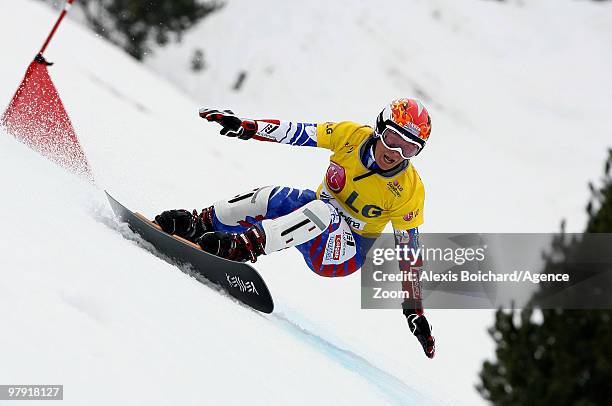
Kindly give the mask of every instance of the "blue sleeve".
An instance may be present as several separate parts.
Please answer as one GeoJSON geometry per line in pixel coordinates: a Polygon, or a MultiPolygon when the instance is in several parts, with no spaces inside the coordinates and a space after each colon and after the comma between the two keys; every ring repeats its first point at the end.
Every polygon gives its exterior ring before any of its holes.
{"type": "Polygon", "coordinates": [[[291,145],[317,147],[317,124],[295,122],[276,120],[254,120],[257,124],[257,132],[254,138],[263,141],[268,141],[291,145]]]}

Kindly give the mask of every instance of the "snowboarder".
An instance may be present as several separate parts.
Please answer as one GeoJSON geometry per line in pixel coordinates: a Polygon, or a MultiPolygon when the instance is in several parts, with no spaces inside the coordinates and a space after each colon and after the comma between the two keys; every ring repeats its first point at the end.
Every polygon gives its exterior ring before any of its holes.
{"type": "MultiPolygon", "coordinates": [[[[154,219],[165,232],[177,235],[198,244],[204,251],[235,261],[256,261],[257,257],[294,246],[303,254],[307,266],[321,276],[336,277],[349,275],[361,267],[368,251],[389,221],[393,224],[396,244],[418,248],[418,226],[423,223],[424,185],[410,160],[421,152],[431,132],[431,121],[427,110],[419,100],[402,98],[391,102],[377,116],[375,128],[347,121],[321,124],[241,118],[229,110],[200,109],[199,114],[202,118],[221,125],[221,134],[246,140],[253,139],[297,146],[329,148],[333,153],[324,180],[316,191],[277,186],[265,186],[228,199],[219,201],[197,213],[181,209],[164,211],[154,219]]],[[[434,358],[435,342],[423,310],[418,277],[414,282],[404,281],[403,288],[411,297],[403,303],[403,311],[412,332],[419,341],[427,357],[434,358]]],[[[422,261],[418,257],[416,261],[400,261],[400,270],[418,275],[421,271],[422,261]]]]}

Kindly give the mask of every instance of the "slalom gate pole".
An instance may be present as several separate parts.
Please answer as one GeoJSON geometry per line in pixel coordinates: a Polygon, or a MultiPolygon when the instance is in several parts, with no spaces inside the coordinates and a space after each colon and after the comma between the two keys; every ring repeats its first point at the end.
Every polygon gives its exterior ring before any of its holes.
{"type": "Polygon", "coordinates": [[[65,5],[59,17],[45,41],[42,47],[36,57],[44,60],[42,56],[58,28],[74,1],[75,0],[67,0],[65,5]]]}

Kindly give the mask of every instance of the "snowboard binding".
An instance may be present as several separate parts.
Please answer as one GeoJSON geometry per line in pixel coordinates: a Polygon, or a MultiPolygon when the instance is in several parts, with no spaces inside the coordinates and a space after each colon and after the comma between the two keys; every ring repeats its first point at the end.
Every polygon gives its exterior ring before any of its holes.
{"type": "Polygon", "coordinates": [[[252,226],[244,232],[238,233],[232,233],[217,231],[204,233],[196,242],[202,250],[217,256],[228,259],[233,261],[242,262],[250,261],[254,263],[260,255],[265,254],[264,250],[266,241],[265,234],[256,226],[252,226]]]}
{"type": "Polygon", "coordinates": [[[195,243],[203,234],[214,230],[213,225],[213,207],[211,206],[202,210],[199,216],[194,208],[193,213],[183,209],[171,210],[165,211],[155,217],[155,221],[161,228],[166,233],[175,235],[195,243]]]}

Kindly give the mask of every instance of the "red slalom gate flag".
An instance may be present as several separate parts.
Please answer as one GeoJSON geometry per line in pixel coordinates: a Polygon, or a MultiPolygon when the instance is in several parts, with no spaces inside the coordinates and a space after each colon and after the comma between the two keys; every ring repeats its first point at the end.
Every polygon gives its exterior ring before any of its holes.
{"type": "Polygon", "coordinates": [[[49,63],[44,59],[43,54],[72,4],[75,0],[67,0],[63,9],[39,52],[33,62],[29,65],[24,78],[3,115],[0,122],[12,135],[32,148],[57,163],[88,179],[93,182],[93,176],[86,158],[64,106],[48,72],[49,63]]]}
{"type": "Polygon", "coordinates": [[[85,155],[79,143],[78,139],[58,93],[48,73],[46,61],[42,57],[38,57],[29,65],[25,76],[2,118],[2,123],[11,134],[21,141],[48,158],[66,168],[93,181],[93,177],[85,155]]]}

